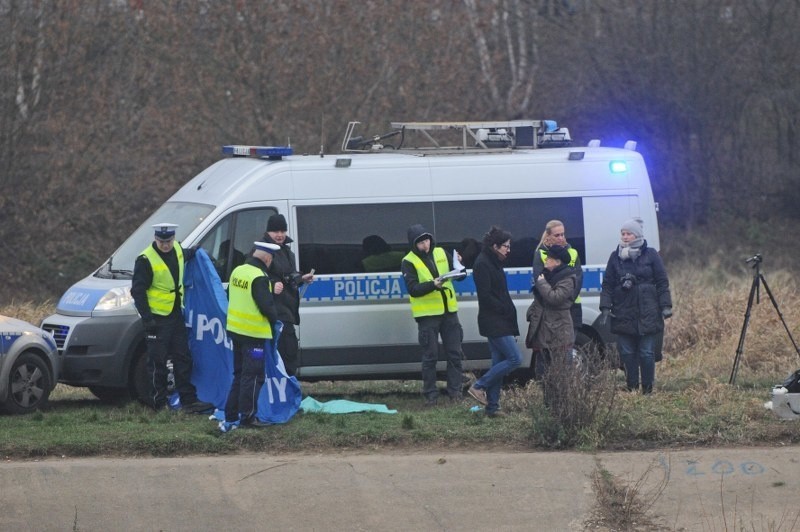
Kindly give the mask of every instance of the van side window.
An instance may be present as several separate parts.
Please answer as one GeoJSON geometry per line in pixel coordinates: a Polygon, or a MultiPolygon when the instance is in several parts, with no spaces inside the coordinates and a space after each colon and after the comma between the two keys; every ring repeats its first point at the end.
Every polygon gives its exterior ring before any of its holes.
{"type": "Polygon", "coordinates": [[[268,218],[272,215],[277,213],[277,209],[269,207],[268,208],[252,209],[241,211],[228,215],[222,220],[201,240],[200,245],[206,252],[213,262],[222,282],[228,282],[231,271],[243,263],[252,250],[253,242],[261,240],[265,231],[268,218]]]}
{"type": "Polygon", "coordinates": [[[526,268],[533,264],[533,252],[539,244],[546,223],[555,218],[563,222],[567,229],[567,238],[572,246],[576,248],[582,260],[586,255],[583,234],[583,212],[581,198],[543,198],[539,199],[516,199],[461,201],[439,201],[432,204],[436,221],[435,233],[438,245],[448,250],[457,249],[461,255],[464,266],[471,269],[477,243],[479,249],[484,234],[494,224],[512,233],[511,252],[503,266],[507,268],[526,268]]]}
{"type": "Polygon", "coordinates": [[[313,268],[320,274],[345,274],[349,273],[399,271],[402,258],[409,249],[406,230],[411,225],[419,222],[434,233],[437,245],[451,253],[454,248],[461,252],[465,267],[471,268],[484,234],[493,225],[500,225],[513,234],[512,249],[506,267],[531,267],[534,252],[546,223],[552,219],[560,219],[565,223],[569,242],[577,249],[583,261],[585,257],[584,230],[581,197],[565,198],[518,199],[371,204],[306,206],[297,206],[300,271],[309,271],[313,268]],[[369,258],[380,252],[381,257],[375,261],[369,258]],[[398,263],[393,267],[385,263],[390,260],[398,263]]]}
{"type": "Polygon", "coordinates": [[[412,224],[420,223],[433,230],[432,206],[430,202],[420,203],[397,203],[297,206],[297,218],[300,271],[310,271],[313,267],[317,274],[334,274],[361,273],[367,271],[364,261],[373,251],[371,243],[375,242],[374,236],[378,236],[388,247],[381,244],[382,251],[389,257],[398,259],[394,266],[385,262],[372,271],[390,271],[399,272],[402,258],[408,250],[407,228],[412,224]]]}
{"type": "Polygon", "coordinates": [[[511,252],[504,267],[530,267],[535,249],[539,242],[546,223],[552,219],[558,219],[564,222],[567,232],[567,238],[571,245],[576,248],[583,263],[585,256],[584,227],[581,197],[564,198],[511,199],[493,200],[457,201],[434,202],[433,206],[436,223],[434,230],[438,245],[448,250],[457,249],[464,260],[464,265],[470,269],[476,241],[481,242],[486,231],[493,225],[498,225],[511,232],[513,237],[511,252]]]}

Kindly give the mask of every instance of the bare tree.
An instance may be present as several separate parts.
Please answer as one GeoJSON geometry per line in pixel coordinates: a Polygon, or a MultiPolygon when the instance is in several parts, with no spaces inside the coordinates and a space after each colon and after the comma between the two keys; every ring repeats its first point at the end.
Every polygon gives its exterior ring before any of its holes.
{"type": "Polygon", "coordinates": [[[479,61],[482,83],[487,88],[492,112],[503,113],[509,116],[518,116],[527,112],[530,105],[539,64],[538,57],[538,26],[539,18],[536,3],[526,2],[519,0],[497,0],[479,3],[474,0],[463,0],[471,33],[474,41],[475,53],[479,61]]]}

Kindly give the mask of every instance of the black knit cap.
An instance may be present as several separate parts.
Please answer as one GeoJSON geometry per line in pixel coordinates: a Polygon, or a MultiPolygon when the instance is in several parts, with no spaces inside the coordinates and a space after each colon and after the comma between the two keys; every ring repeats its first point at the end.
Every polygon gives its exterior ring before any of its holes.
{"type": "Polygon", "coordinates": [[[287,231],[287,223],[284,216],[281,214],[276,214],[271,216],[268,220],[266,232],[287,231]]]}

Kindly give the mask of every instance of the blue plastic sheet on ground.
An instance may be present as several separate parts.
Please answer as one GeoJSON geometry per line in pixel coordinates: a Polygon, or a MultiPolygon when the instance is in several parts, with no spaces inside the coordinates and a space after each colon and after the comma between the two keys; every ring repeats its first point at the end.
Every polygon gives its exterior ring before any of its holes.
{"type": "Polygon", "coordinates": [[[367,412],[374,412],[388,414],[396,414],[397,410],[388,409],[386,405],[380,404],[360,403],[347,400],[333,400],[325,402],[320,402],[307,395],[300,404],[300,409],[305,413],[317,413],[340,414],[367,412]]]}

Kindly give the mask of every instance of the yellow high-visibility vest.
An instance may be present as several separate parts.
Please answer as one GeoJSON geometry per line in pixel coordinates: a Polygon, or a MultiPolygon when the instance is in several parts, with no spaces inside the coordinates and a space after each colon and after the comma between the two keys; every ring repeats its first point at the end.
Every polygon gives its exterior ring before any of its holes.
{"type": "Polygon", "coordinates": [[[184,266],[182,247],[176,241],[174,248],[176,252],[179,270],[178,275],[178,285],[176,286],[175,281],[167,265],[157,251],[150,245],[141,253],[149,260],[153,273],[153,280],[146,293],[150,309],[153,314],[164,316],[170,315],[174,307],[176,296],[180,299],[182,307],[183,278],[184,266]]]}
{"type": "MultiPolygon", "coordinates": [[[[435,316],[444,314],[446,310],[450,312],[456,312],[458,308],[452,281],[448,279],[442,284],[442,291],[435,290],[421,297],[410,297],[411,310],[413,317],[435,316]]],[[[412,251],[407,254],[403,260],[407,260],[415,267],[419,283],[433,281],[434,277],[421,259],[412,251]]],[[[437,270],[442,274],[449,272],[449,266],[446,253],[440,248],[434,248],[433,255],[437,270]]]]}
{"type": "MultiPolygon", "coordinates": [[[[266,273],[257,267],[249,264],[243,264],[234,269],[230,277],[228,290],[229,294],[229,300],[226,329],[232,332],[255,338],[272,339],[272,330],[269,321],[259,310],[252,296],[251,292],[253,281],[260,277],[267,277],[266,273]]],[[[271,291],[271,284],[267,278],[268,286],[271,291]]]]}

